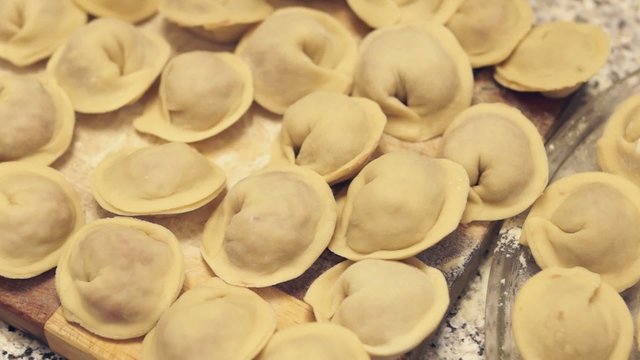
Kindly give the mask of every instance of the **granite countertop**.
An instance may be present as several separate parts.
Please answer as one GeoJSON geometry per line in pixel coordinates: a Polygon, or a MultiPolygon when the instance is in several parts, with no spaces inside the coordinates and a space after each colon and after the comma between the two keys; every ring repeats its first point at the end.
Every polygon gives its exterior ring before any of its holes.
{"type": "MultiPolygon", "coordinates": [[[[567,0],[563,1],[551,0],[529,0],[533,7],[538,22],[546,22],[554,20],[570,20],[595,24],[602,26],[610,36],[612,44],[612,52],[607,64],[587,86],[587,95],[591,97],[640,67],[640,3],[636,0],[567,0]]],[[[488,253],[480,267],[474,280],[469,284],[462,297],[456,301],[440,330],[434,335],[426,360],[477,360],[484,359],[484,305],[492,254],[488,253]]],[[[47,346],[5,323],[0,321],[0,359],[7,359],[52,360],[63,359],[51,351],[47,346]]]]}

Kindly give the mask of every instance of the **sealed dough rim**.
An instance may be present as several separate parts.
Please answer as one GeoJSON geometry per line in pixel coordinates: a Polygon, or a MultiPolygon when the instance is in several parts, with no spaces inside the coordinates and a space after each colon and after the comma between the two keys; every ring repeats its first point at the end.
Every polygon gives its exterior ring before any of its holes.
{"type": "MultiPolygon", "coordinates": [[[[423,18],[425,19],[406,22],[401,21],[402,11],[398,0],[379,0],[375,1],[367,0],[347,0],[349,7],[357,16],[371,28],[381,28],[387,26],[403,24],[410,24],[425,21],[432,21],[443,25],[458,9],[464,0],[440,0],[438,9],[428,17],[423,18]]],[[[401,1],[404,3],[411,3],[416,1],[401,1]]],[[[424,0],[416,0],[419,1],[426,1],[424,0]]]]}
{"type": "Polygon", "coordinates": [[[469,182],[466,170],[460,165],[450,160],[444,159],[430,159],[426,161],[435,161],[442,167],[448,178],[445,190],[446,196],[437,221],[426,233],[422,240],[406,248],[393,250],[378,250],[365,254],[359,252],[349,247],[346,234],[349,226],[348,222],[352,211],[353,203],[347,194],[338,195],[337,204],[339,210],[339,217],[334,235],[328,247],[330,251],[342,257],[355,261],[367,259],[400,260],[416,255],[440,242],[458,227],[465,208],[468,195],[469,182]]]}
{"type": "MultiPolygon", "coordinates": [[[[275,311],[270,304],[256,293],[248,289],[242,288],[227,284],[219,278],[213,277],[184,292],[163,314],[170,312],[174,306],[184,307],[188,306],[181,303],[186,302],[183,298],[187,299],[190,304],[207,302],[210,298],[200,299],[196,298],[198,294],[194,294],[191,290],[202,291],[208,290],[214,293],[208,295],[217,296],[216,291],[230,293],[241,294],[245,297],[250,298],[254,301],[257,311],[262,313],[264,320],[269,320],[269,324],[266,324],[269,332],[264,338],[257,342],[255,350],[251,353],[246,355],[246,359],[254,359],[266,345],[272,336],[273,332],[276,330],[277,322],[275,311]]],[[[157,324],[147,333],[143,340],[142,345],[141,360],[155,360],[160,359],[155,346],[158,340],[157,331],[157,324]]]]}
{"type": "MultiPolygon", "coordinates": [[[[308,337],[312,337],[332,338],[340,341],[344,348],[349,350],[347,354],[357,356],[349,360],[369,360],[369,357],[357,335],[345,327],[328,322],[312,322],[294,325],[276,332],[271,338],[264,348],[261,354],[255,360],[260,360],[269,355],[272,359],[274,355],[268,353],[271,351],[277,355],[278,351],[273,349],[282,349],[299,344],[296,340],[308,337]]],[[[288,356],[285,360],[292,360],[288,356]]]]}
{"type": "Polygon", "coordinates": [[[334,231],[336,219],[335,201],[331,189],[320,175],[308,169],[290,165],[283,166],[279,165],[268,167],[250,176],[256,176],[279,172],[292,173],[302,178],[305,183],[318,195],[318,200],[323,206],[322,213],[318,220],[314,238],[304,252],[287,264],[291,266],[281,268],[268,275],[246,271],[231,264],[224,250],[224,243],[226,228],[231,215],[226,207],[226,198],[220,203],[207,222],[202,235],[201,254],[207,264],[215,274],[229,284],[238,286],[259,288],[273,285],[299,277],[303,273],[312,265],[327,247],[334,231]]]}
{"type": "Polygon", "coordinates": [[[49,95],[55,107],[56,113],[56,125],[54,131],[50,140],[47,144],[31,154],[15,160],[28,162],[36,164],[49,165],[55,161],[67,151],[71,144],[73,136],[76,119],[74,110],[70,101],[63,89],[59,87],[55,81],[47,75],[36,76],[49,95]]]}
{"type": "MultiPolygon", "coordinates": [[[[496,70],[494,74],[494,79],[503,86],[518,91],[537,92],[551,92],[552,98],[555,92],[557,97],[569,93],[593,76],[606,62],[610,51],[610,41],[606,33],[602,31],[600,27],[594,25],[559,21],[536,26],[529,32],[515,49],[510,57],[502,63],[496,66],[496,70]],[[530,41],[538,40],[539,33],[543,33],[543,38],[552,31],[558,31],[562,33],[571,33],[578,34],[595,46],[595,52],[591,57],[579,59],[583,62],[579,66],[581,75],[567,75],[565,71],[556,71],[553,75],[541,78],[537,68],[533,73],[530,69],[520,69],[512,62],[515,56],[519,55],[519,51],[532,52],[530,41]]],[[[538,44],[538,50],[548,50],[538,44]]],[[[549,56],[548,52],[542,56],[549,56]]],[[[555,36],[560,36],[556,32],[555,36]]]]}
{"type": "MultiPolygon", "coordinates": [[[[119,164],[124,158],[141,150],[147,149],[148,147],[140,148],[126,148],[111,154],[101,161],[92,173],[90,177],[90,183],[91,191],[95,199],[102,208],[112,213],[125,216],[156,215],[171,215],[185,213],[202,207],[212,201],[226,189],[226,177],[224,171],[207,159],[210,172],[210,176],[207,182],[197,187],[189,189],[188,192],[192,193],[191,199],[198,199],[194,202],[180,202],[176,199],[180,193],[174,194],[166,198],[147,200],[140,199],[141,206],[126,208],[128,206],[119,207],[114,203],[109,201],[106,190],[110,187],[105,183],[103,174],[119,164]],[[197,190],[203,190],[208,189],[209,193],[205,196],[196,196],[197,190]]],[[[199,152],[197,156],[203,156],[199,152]]]]}
{"type": "MultiPolygon", "coordinates": [[[[363,343],[365,350],[371,355],[378,357],[383,357],[400,355],[416,347],[438,328],[449,306],[450,301],[447,281],[441,271],[427,265],[415,257],[395,261],[417,268],[429,279],[433,282],[433,287],[438,289],[446,296],[434,296],[434,302],[422,321],[417,324],[412,331],[407,334],[399,341],[395,341],[392,345],[382,346],[371,346],[363,343]],[[428,316],[435,312],[440,315],[435,322],[432,316],[428,316]]],[[[330,289],[346,269],[356,262],[347,260],[334,266],[316,278],[307,291],[303,300],[312,307],[316,320],[320,322],[328,321],[334,314],[326,314],[322,305],[333,306],[330,293],[324,291],[330,289]]]]}
{"type": "MultiPolygon", "coordinates": [[[[169,10],[172,8],[166,4],[172,1],[168,0],[159,0],[158,11],[170,21],[182,26],[189,27],[197,27],[202,26],[205,30],[209,30],[236,25],[246,25],[258,22],[269,16],[273,11],[273,7],[265,1],[263,5],[251,12],[246,13],[229,11],[225,6],[229,4],[216,4],[218,8],[209,12],[203,12],[175,11],[169,10]]],[[[185,1],[183,0],[172,0],[175,1],[185,1]]]]}
{"type": "MultiPolygon", "coordinates": [[[[158,11],[158,0],[126,0],[129,1],[145,4],[145,6],[140,8],[135,12],[121,12],[101,6],[94,0],[72,0],[79,7],[91,14],[97,17],[115,17],[131,23],[136,23],[151,17],[158,11]]],[[[107,3],[110,1],[102,1],[107,3]]]]}
{"type": "MultiPolygon", "coordinates": [[[[345,164],[325,175],[321,175],[329,185],[333,185],[348,179],[364,167],[372,156],[379,143],[385,127],[387,119],[377,103],[367,98],[349,96],[349,98],[357,103],[364,112],[367,117],[365,118],[370,122],[368,130],[375,136],[370,137],[362,150],[352,159],[345,164]]],[[[300,166],[295,164],[296,156],[292,144],[285,144],[281,143],[283,131],[281,130],[272,147],[272,159],[277,161],[283,159],[292,165],[300,166]]]]}
{"type": "MultiPolygon", "coordinates": [[[[153,98],[146,103],[143,115],[135,119],[133,123],[134,128],[141,132],[150,134],[169,141],[190,143],[208,139],[222,132],[230,127],[242,118],[249,109],[253,101],[254,94],[252,73],[248,65],[239,57],[231,53],[223,52],[215,54],[228,65],[234,68],[244,81],[244,87],[241,99],[235,111],[210,128],[203,130],[192,130],[173,125],[170,120],[170,115],[162,105],[162,101],[159,92],[152,94],[153,98]]],[[[165,67],[161,76],[161,82],[164,77],[168,67],[165,67]]]]}
{"type": "Polygon", "coordinates": [[[143,335],[152,329],[161,315],[175,300],[181,291],[185,275],[184,257],[178,241],[174,234],[169,230],[160,225],[132,218],[115,217],[100,219],[85,225],[71,237],[58,263],[55,275],[55,286],[58,297],[62,305],[64,316],[68,321],[75,322],[92,333],[109,339],[120,340],[135,338],[143,335]],[[117,224],[143,231],[155,240],[165,243],[173,256],[171,268],[167,269],[164,290],[161,298],[157,299],[157,310],[155,314],[150,314],[149,318],[136,323],[124,325],[106,325],[93,317],[85,310],[80,296],[75,285],[75,281],[71,276],[69,268],[69,262],[71,254],[82,241],[86,235],[96,228],[110,224],[117,224]]]}
{"type": "MultiPolygon", "coordinates": [[[[422,23],[393,25],[372,31],[361,41],[358,62],[360,68],[360,56],[369,44],[386,35],[387,32],[406,28],[417,27],[424,29],[444,52],[455,69],[458,88],[453,97],[445,104],[440,104],[441,106],[424,117],[414,111],[406,103],[403,108],[411,112],[411,118],[406,118],[402,115],[385,113],[388,118],[384,133],[404,141],[413,142],[425,141],[442,135],[455,117],[470,106],[472,102],[474,82],[474,75],[467,55],[451,31],[443,25],[431,22],[420,22],[422,23]],[[397,119],[405,123],[399,131],[395,123],[397,119]],[[411,120],[411,128],[406,124],[411,120]]],[[[354,95],[363,96],[356,83],[357,74],[354,78],[354,95]]],[[[393,68],[398,68],[399,64],[393,64],[393,68]]]]}
{"type": "MultiPolygon", "coordinates": [[[[468,204],[461,221],[464,224],[474,221],[496,220],[509,218],[518,214],[530,207],[542,193],[548,184],[549,172],[548,160],[545,147],[538,130],[528,118],[517,109],[501,103],[483,103],[472,106],[460,113],[453,121],[443,136],[467,122],[473,122],[473,117],[479,114],[492,116],[497,114],[506,120],[511,122],[521,130],[528,142],[532,162],[538,176],[529,179],[524,196],[510,206],[492,206],[480,200],[482,205],[468,204]]],[[[471,190],[470,195],[475,194],[471,190]]]]}
{"type": "MultiPolygon", "coordinates": [[[[14,65],[20,67],[25,67],[36,63],[49,57],[65,40],[65,36],[55,39],[49,39],[48,44],[35,49],[32,47],[22,46],[5,42],[0,42],[0,58],[5,59],[14,65]]],[[[73,32],[73,30],[81,27],[87,23],[88,15],[73,3],[69,5],[75,14],[68,13],[61,16],[63,18],[67,18],[67,27],[66,36],[73,32]]],[[[57,24],[61,26],[64,19],[59,19],[57,24]]],[[[62,2],[67,2],[67,0],[62,0],[62,2]]],[[[52,2],[55,0],[47,0],[52,2]]]]}
{"type": "MultiPolygon", "coordinates": [[[[93,114],[105,113],[117,110],[123,107],[134,103],[144,95],[164,67],[170,56],[171,48],[168,42],[158,34],[135,27],[131,24],[123,23],[133,27],[130,30],[135,31],[153,44],[154,52],[153,61],[147,66],[138,70],[135,75],[147,81],[141,81],[135,86],[128,86],[122,84],[118,84],[110,91],[102,91],[98,94],[86,97],[77,97],[69,91],[65,90],[73,106],[75,111],[82,113],[93,114]],[[98,95],[102,97],[102,101],[95,101],[98,95]]],[[[46,71],[51,77],[57,81],[55,73],[68,44],[67,42],[58,48],[53,54],[46,65],[46,71]]],[[[95,24],[102,21],[119,21],[119,20],[108,18],[104,18],[95,20],[75,31],[71,36],[83,36],[84,29],[88,26],[96,26],[95,24]]]]}
{"type": "MultiPolygon", "coordinates": [[[[547,274],[557,277],[553,280],[558,281],[564,277],[566,281],[580,275],[600,278],[600,276],[581,267],[565,268],[551,267],[538,273],[525,282],[516,296],[512,309],[512,324],[511,324],[513,340],[521,354],[523,359],[540,359],[539,344],[529,344],[525,339],[525,332],[531,333],[537,330],[542,334],[542,330],[552,332],[557,329],[532,329],[530,324],[524,316],[519,316],[526,314],[518,309],[523,301],[533,303],[527,295],[531,291],[532,283],[537,286],[536,282],[547,280],[541,277],[547,274]]],[[[632,349],[633,337],[633,321],[627,305],[617,292],[605,282],[600,282],[589,303],[592,299],[606,297],[609,313],[609,325],[613,325],[610,317],[617,317],[620,334],[607,360],[627,360],[632,349]]],[[[532,314],[529,310],[525,313],[532,314]]]]}
{"type": "MultiPolygon", "coordinates": [[[[625,177],[640,186],[640,172],[634,174],[630,169],[634,165],[626,163],[621,153],[620,147],[629,142],[625,137],[625,132],[629,124],[633,119],[634,112],[640,115],[640,92],[628,98],[617,107],[606,123],[603,133],[596,146],[597,152],[597,160],[598,164],[603,171],[625,177]]],[[[638,138],[633,146],[638,143],[638,138]]]]}
{"type": "MultiPolygon", "coordinates": [[[[538,217],[549,218],[555,211],[570,196],[581,186],[592,184],[605,184],[611,186],[635,206],[640,215],[640,188],[629,180],[620,176],[608,173],[598,172],[583,172],[559,179],[550,185],[530,210],[527,221],[534,220],[538,217]]],[[[640,255],[632,264],[619,271],[608,273],[598,273],[602,280],[620,292],[625,290],[640,281],[640,255]]],[[[529,247],[536,262],[543,269],[551,267],[561,267],[560,263],[548,257],[549,252],[545,251],[547,255],[542,254],[538,242],[548,243],[544,237],[535,237],[535,241],[527,240],[534,237],[529,235],[528,227],[524,225],[520,241],[524,245],[529,247]]]]}
{"type": "MultiPolygon", "coordinates": [[[[324,73],[331,73],[335,77],[331,82],[322,84],[322,88],[316,88],[311,92],[320,91],[332,91],[347,94],[351,91],[358,54],[358,47],[352,33],[340,22],[330,15],[322,11],[299,6],[292,6],[278,9],[271,14],[264,21],[281,14],[296,13],[300,16],[307,16],[313,18],[323,25],[330,24],[329,26],[342,38],[347,39],[348,44],[344,50],[344,55],[339,63],[336,67],[330,69],[317,66],[315,67],[324,73]]],[[[289,105],[279,103],[270,99],[269,95],[255,92],[255,76],[254,79],[254,98],[257,103],[265,109],[276,114],[282,115],[289,105]]],[[[261,24],[258,24],[244,34],[237,45],[234,53],[242,58],[247,44],[261,24]]]]}
{"type": "MultiPolygon", "coordinates": [[[[519,16],[519,20],[515,27],[501,35],[507,35],[508,38],[503,41],[491,50],[485,53],[476,54],[468,52],[465,48],[471,64],[473,68],[478,68],[497,64],[507,59],[512,53],[521,41],[531,29],[534,21],[534,16],[533,11],[527,0],[508,0],[514,7],[519,16]]],[[[456,33],[449,24],[455,18],[458,13],[456,11],[448,20],[446,25],[455,35],[456,33]]],[[[461,21],[465,22],[463,15],[461,21]]],[[[461,41],[461,46],[464,48],[461,41]]]]}
{"type": "Polygon", "coordinates": [[[38,175],[52,181],[58,185],[60,189],[66,196],[75,214],[75,223],[73,229],[62,246],[49,254],[44,258],[39,260],[33,264],[24,268],[18,268],[14,266],[5,267],[4,263],[0,260],[0,276],[12,279],[26,279],[34,277],[43,273],[55,267],[65,250],[69,245],[73,236],[84,224],[84,214],[80,199],[77,193],[69,181],[59,172],[49,167],[42,165],[38,165],[17,161],[0,163],[0,177],[11,175],[17,173],[26,173],[38,175]]]}

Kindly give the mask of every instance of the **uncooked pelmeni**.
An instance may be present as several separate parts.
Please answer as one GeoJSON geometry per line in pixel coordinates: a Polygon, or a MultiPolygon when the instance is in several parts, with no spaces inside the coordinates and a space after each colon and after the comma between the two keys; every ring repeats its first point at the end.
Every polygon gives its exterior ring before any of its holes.
{"type": "Polygon", "coordinates": [[[350,184],[347,194],[339,199],[339,218],[333,238],[329,248],[332,252],[352,260],[360,260],[366,258],[393,259],[402,259],[413,256],[434,245],[458,227],[466,205],[469,188],[469,182],[465,169],[452,161],[444,159],[432,159],[406,151],[385,154],[369,163],[355,178],[350,184]]]}
{"type": "Polygon", "coordinates": [[[184,276],[184,259],[178,240],[169,230],[159,225],[131,218],[111,218],[98,220],[83,227],[73,235],[58,264],[55,280],[56,290],[62,306],[64,315],[67,320],[78,324],[93,333],[109,339],[129,339],[142,336],[152,329],[161,315],[177,297],[182,287],[184,276]]]}
{"type": "Polygon", "coordinates": [[[534,19],[533,12],[527,0],[464,0],[456,12],[448,21],[446,25],[454,34],[469,57],[471,64],[474,68],[497,64],[508,58],[518,44],[531,29],[534,19]]]}
{"type": "Polygon", "coordinates": [[[118,18],[125,21],[135,23],[150,17],[157,12],[158,4],[158,0],[72,0],[79,6],[88,12],[98,17],[109,17],[118,18]]]}
{"type": "Polygon", "coordinates": [[[147,102],[144,113],[134,120],[134,127],[139,131],[157,136],[168,141],[195,142],[217,135],[239,120],[249,108],[253,101],[253,89],[251,72],[248,66],[238,57],[229,53],[218,53],[202,51],[196,51],[181,54],[171,59],[163,71],[160,81],[159,94],[147,102]]]}
{"type": "Polygon", "coordinates": [[[312,306],[316,319],[321,322],[328,321],[346,327],[357,335],[364,345],[366,351],[373,356],[388,357],[400,355],[414,348],[437,329],[447,310],[449,303],[449,296],[446,279],[439,270],[429,267],[416,258],[410,258],[401,262],[397,261],[368,259],[357,262],[345,261],[333,267],[318,277],[311,285],[304,298],[305,302],[312,306]]]}
{"type": "Polygon", "coordinates": [[[326,248],[334,231],[336,216],[335,202],[331,189],[321,176],[310,170],[294,166],[274,166],[243,179],[230,189],[207,223],[202,238],[202,255],[215,274],[228,283],[248,287],[266,287],[298,277],[311,266],[326,248]]]}
{"type": "Polygon", "coordinates": [[[272,154],[272,162],[282,161],[308,168],[322,175],[329,184],[340,182],[354,176],[367,162],[379,143],[386,121],[386,117],[377,104],[369,99],[353,97],[337,93],[323,92],[315,92],[301,99],[288,108],[284,115],[281,133],[275,142],[272,154]]]}
{"type": "Polygon", "coordinates": [[[602,279],[620,292],[636,284],[640,279],[640,189],[628,180],[611,174],[596,172],[575,174],[561,179],[551,184],[533,206],[524,224],[520,242],[530,247],[537,264],[543,269],[551,266],[568,267],[580,266],[601,275],[602,279]]]}
{"type": "Polygon", "coordinates": [[[265,348],[255,360],[297,360],[301,359],[312,360],[369,360],[370,358],[359,339],[353,332],[344,327],[330,323],[320,323],[314,322],[293,326],[277,332],[271,339],[265,348]]]}
{"type": "Polygon", "coordinates": [[[86,113],[103,113],[113,111],[138,100],[151,85],[162,70],[170,55],[170,47],[166,40],[157,34],[145,31],[123,21],[111,18],[102,18],[93,21],[77,31],[56,51],[47,64],[47,72],[52,75],[68,95],[76,111],[86,113]]]}
{"type": "Polygon", "coordinates": [[[368,98],[378,103],[388,118],[385,132],[402,140],[413,141],[425,140],[441,135],[454,117],[471,104],[473,88],[473,76],[468,57],[451,32],[441,25],[433,23],[420,23],[422,24],[393,26],[377,30],[367,35],[361,45],[359,58],[354,81],[354,95],[368,98]]]}
{"type": "Polygon", "coordinates": [[[197,360],[223,359],[228,360],[251,360],[261,351],[276,329],[276,315],[270,304],[250,290],[229,285],[218,278],[212,278],[182,294],[175,303],[164,312],[154,329],[147,334],[143,342],[141,360],[172,360],[184,358],[186,353],[190,359],[197,360]]]}
{"type": "Polygon", "coordinates": [[[26,66],[48,57],[61,45],[72,32],[86,23],[88,15],[76,7],[71,0],[2,0],[0,4],[0,59],[5,59],[17,66],[26,66]]]}
{"type": "Polygon", "coordinates": [[[368,25],[373,28],[378,28],[398,24],[405,24],[431,21],[444,24],[452,15],[464,0],[347,0],[348,4],[358,17],[368,25]]]}
{"type": "Polygon", "coordinates": [[[0,276],[7,278],[18,279],[34,277],[55,267],[70,236],[84,224],[84,216],[79,197],[71,184],[57,171],[45,166],[19,162],[0,163],[0,276]]]}
{"type": "Polygon", "coordinates": [[[569,95],[590,78],[606,63],[610,50],[610,41],[608,36],[600,27],[593,25],[568,22],[553,22],[536,26],[525,36],[508,59],[497,66],[494,75],[495,80],[502,85],[515,91],[532,92],[540,92],[551,97],[563,97],[569,95]]]}
{"type": "Polygon", "coordinates": [[[75,114],[67,96],[61,88],[51,78],[44,76],[6,74],[0,76],[0,118],[2,122],[0,129],[0,162],[9,161],[23,161],[46,165],[50,164],[68,150],[72,140],[75,123],[75,114]]]}
{"type": "Polygon", "coordinates": [[[236,53],[247,61],[253,73],[255,92],[255,99],[261,106],[274,113],[281,114],[291,105],[301,98],[315,91],[328,91],[342,93],[347,93],[351,90],[353,74],[357,56],[357,45],[354,36],[340,23],[329,14],[313,9],[298,7],[288,7],[276,11],[253,30],[244,36],[236,49],[236,53]]]}
{"type": "Polygon", "coordinates": [[[183,213],[202,207],[218,196],[225,189],[226,181],[225,173],[216,165],[188,145],[181,143],[170,143],[142,148],[127,148],[110,155],[99,164],[91,177],[91,186],[94,197],[103,208],[113,213],[126,216],[173,214],[183,213]]]}
{"type": "Polygon", "coordinates": [[[517,109],[501,103],[475,105],[459,114],[443,135],[440,151],[440,156],[454,161],[460,164],[466,169],[471,187],[467,206],[462,219],[463,224],[473,221],[489,221],[505,219],[516,215],[528,208],[542,193],[548,182],[548,162],[542,138],[534,124],[517,109]]]}
{"type": "Polygon", "coordinates": [[[525,282],[516,296],[512,314],[512,330],[516,345],[523,360],[629,360],[633,338],[633,322],[629,311],[624,301],[613,288],[601,280],[600,276],[580,267],[570,269],[551,267],[540,272],[525,282]]]}
{"type": "Polygon", "coordinates": [[[273,7],[265,0],[160,0],[159,7],[159,12],[169,20],[182,26],[190,28],[199,33],[218,41],[225,42],[236,41],[252,25],[263,20],[273,12],[273,7]]]}
{"type": "Polygon", "coordinates": [[[600,168],[605,171],[622,176],[632,181],[640,187],[640,153],[638,150],[640,146],[640,94],[635,94],[618,106],[607,122],[602,135],[597,144],[597,158],[600,168]]]}

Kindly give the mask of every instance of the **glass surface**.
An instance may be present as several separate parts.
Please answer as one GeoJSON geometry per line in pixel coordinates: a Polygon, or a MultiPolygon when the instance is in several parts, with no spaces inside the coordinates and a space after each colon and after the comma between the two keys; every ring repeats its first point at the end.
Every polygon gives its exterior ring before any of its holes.
{"type": "MultiPolygon", "coordinates": [[[[511,312],[516,293],[524,282],[541,269],[536,265],[529,248],[517,245],[526,213],[505,221],[497,239],[498,244],[494,256],[490,272],[486,308],[486,326],[485,330],[486,348],[485,358],[489,360],[512,360],[521,359],[512,337],[511,328],[511,312]]],[[[617,83],[589,102],[583,104],[578,97],[569,106],[569,112],[574,112],[551,138],[546,145],[549,162],[551,182],[565,176],[580,172],[600,170],[596,160],[596,143],[603,131],[603,126],[618,104],[634,94],[640,92],[640,69],[625,79],[617,83]]],[[[637,285],[621,294],[631,309],[635,324],[640,306],[640,285],[637,285]]],[[[634,338],[634,348],[629,360],[640,360],[640,353],[637,348],[637,340],[634,338]]]]}

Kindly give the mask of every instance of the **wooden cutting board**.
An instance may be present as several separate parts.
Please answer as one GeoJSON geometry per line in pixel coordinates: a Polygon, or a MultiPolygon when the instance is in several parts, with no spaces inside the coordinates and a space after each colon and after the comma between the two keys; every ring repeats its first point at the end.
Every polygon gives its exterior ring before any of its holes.
{"type": "MultiPolygon", "coordinates": [[[[139,359],[142,338],[125,341],[116,341],[100,338],[65,320],[55,291],[52,270],[35,278],[26,280],[12,280],[0,278],[0,318],[48,343],[52,350],[72,359],[139,359]]],[[[144,100],[113,113],[97,115],[79,115],[72,149],[52,165],[70,179],[80,194],[88,222],[113,215],[99,208],[90,193],[88,175],[107,154],[124,146],[138,146],[161,143],[158,139],[134,132],[131,122],[143,109],[144,100]]],[[[199,151],[222,167],[227,174],[229,186],[267,164],[270,145],[280,126],[280,119],[255,105],[239,123],[215,138],[194,144],[199,151]]],[[[424,262],[439,269],[446,275],[453,303],[477,268],[478,264],[499,224],[495,222],[475,222],[460,227],[441,242],[417,256],[424,262]]],[[[549,99],[536,94],[517,94],[499,87],[492,79],[492,70],[486,69],[475,73],[474,103],[503,102],[521,109],[544,135],[549,135],[558,124],[558,119],[566,101],[549,99]]],[[[312,267],[299,278],[273,287],[255,290],[272,304],[277,314],[279,328],[314,320],[310,309],[301,299],[309,285],[319,274],[343,259],[326,251],[312,267]]],[[[186,260],[186,276],[184,291],[213,275],[200,257],[199,243],[204,224],[219,201],[215,202],[188,214],[159,218],[147,217],[143,219],[163,225],[175,233],[180,240],[186,260]]],[[[192,34],[157,17],[142,26],[160,32],[171,42],[175,53],[193,50],[229,50],[197,38],[192,34]]],[[[336,15],[359,37],[367,30],[340,1],[315,0],[305,3],[336,15]]],[[[408,149],[428,155],[433,155],[440,139],[418,143],[406,143],[384,135],[377,152],[377,155],[399,149],[408,149]]],[[[408,358],[420,358],[420,347],[408,356],[408,358]]],[[[0,63],[0,71],[13,71],[9,65],[0,63]]],[[[26,70],[36,72],[41,71],[43,63],[26,70]]],[[[289,0],[281,0],[278,5],[286,5],[289,0]]]]}

